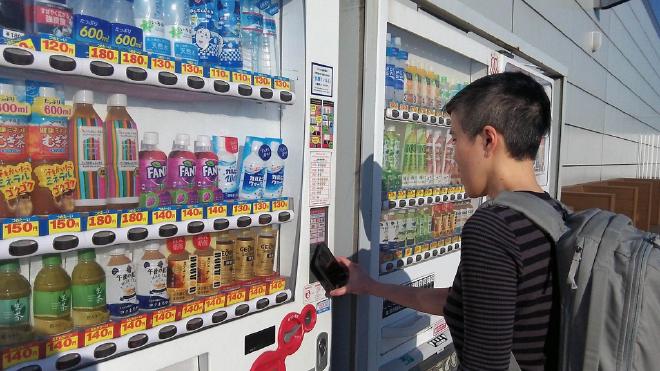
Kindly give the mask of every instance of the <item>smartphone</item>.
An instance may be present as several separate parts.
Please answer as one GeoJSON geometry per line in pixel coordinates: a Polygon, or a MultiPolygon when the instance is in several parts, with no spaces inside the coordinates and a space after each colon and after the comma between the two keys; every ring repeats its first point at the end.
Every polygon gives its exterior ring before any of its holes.
{"type": "Polygon", "coordinates": [[[348,269],[337,261],[334,256],[325,243],[321,243],[316,246],[311,262],[311,269],[323,287],[328,292],[347,285],[349,276],[348,269]]]}

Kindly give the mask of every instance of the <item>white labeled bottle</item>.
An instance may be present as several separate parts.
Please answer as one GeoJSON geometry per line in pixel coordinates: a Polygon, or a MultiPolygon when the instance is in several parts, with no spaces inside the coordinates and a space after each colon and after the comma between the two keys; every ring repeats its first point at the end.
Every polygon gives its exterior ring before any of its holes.
{"type": "Polygon", "coordinates": [[[244,155],[249,149],[249,154],[243,157],[241,176],[241,183],[239,193],[239,198],[247,200],[260,199],[263,195],[263,189],[265,177],[265,163],[271,156],[270,147],[264,144],[259,140],[246,141],[246,149],[244,155]]]}
{"type": "Polygon", "coordinates": [[[109,259],[104,267],[106,278],[106,297],[108,309],[112,317],[125,317],[135,314],[139,309],[136,291],[137,281],[135,268],[131,260],[126,254],[126,249],[123,247],[117,247],[111,250],[109,259]]]}
{"type": "Polygon", "coordinates": [[[284,181],[284,177],[285,161],[288,157],[288,148],[278,140],[279,141],[271,141],[270,145],[271,151],[271,157],[266,163],[266,168],[263,198],[277,198],[282,196],[284,181]]]}
{"type": "Polygon", "coordinates": [[[136,262],[137,280],[137,294],[140,310],[155,310],[169,305],[169,297],[167,289],[167,284],[168,266],[166,257],[160,251],[160,245],[158,241],[149,241],[144,249],[144,253],[140,259],[136,262]]]}

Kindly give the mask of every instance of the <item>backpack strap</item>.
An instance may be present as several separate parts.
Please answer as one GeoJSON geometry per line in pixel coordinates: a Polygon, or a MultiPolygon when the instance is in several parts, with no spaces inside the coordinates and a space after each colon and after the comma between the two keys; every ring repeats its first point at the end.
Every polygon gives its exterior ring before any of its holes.
{"type": "Polygon", "coordinates": [[[481,207],[501,206],[510,208],[523,214],[531,220],[536,225],[548,234],[552,238],[555,243],[569,230],[565,223],[565,214],[563,214],[545,201],[536,196],[523,192],[510,192],[506,191],[500,193],[494,200],[490,200],[484,203],[481,207]]]}

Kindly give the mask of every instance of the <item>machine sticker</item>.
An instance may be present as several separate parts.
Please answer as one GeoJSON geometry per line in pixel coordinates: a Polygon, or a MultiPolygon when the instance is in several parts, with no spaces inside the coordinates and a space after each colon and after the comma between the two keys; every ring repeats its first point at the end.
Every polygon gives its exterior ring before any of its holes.
{"type": "Polygon", "coordinates": [[[324,100],[322,106],[322,132],[321,130],[322,138],[322,148],[333,149],[334,145],[334,102],[332,101],[324,100]]]}
{"type": "Polygon", "coordinates": [[[312,62],[311,81],[311,94],[321,96],[328,97],[332,97],[333,91],[333,67],[316,63],[312,62]]]}
{"type": "Polygon", "coordinates": [[[325,289],[321,286],[320,282],[315,282],[304,286],[303,293],[303,300],[304,304],[315,304],[327,299],[326,296],[325,289]]]}
{"type": "Polygon", "coordinates": [[[312,151],[310,154],[310,177],[309,202],[311,207],[316,207],[329,206],[331,198],[331,173],[332,165],[331,161],[332,157],[332,153],[323,151],[312,151]]]}
{"type": "Polygon", "coordinates": [[[323,146],[322,131],[323,133],[323,117],[322,110],[323,101],[319,99],[310,98],[310,112],[309,123],[310,139],[309,148],[322,148],[323,146]]]}
{"type": "Polygon", "coordinates": [[[327,242],[327,208],[320,208],[316,209],[310,209],[310,244],[315,245],[321,243],[327,242]]]}
{"type": "Polygon", "coordinates": [[[330,311],[331,309],[331,299],[326,299],[317,303],[316,307],[316,311],[318,315],[319,314],[330,311]]]}

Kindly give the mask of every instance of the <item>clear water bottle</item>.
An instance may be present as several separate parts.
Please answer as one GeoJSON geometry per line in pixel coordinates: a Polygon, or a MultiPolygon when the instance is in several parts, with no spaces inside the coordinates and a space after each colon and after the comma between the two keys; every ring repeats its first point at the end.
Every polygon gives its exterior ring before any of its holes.
{"type": "Polygon", "coordinates": [[[187,0],[164,0],[164,15],[165,37],[171,41],[173,54],[175,56],[184,54],[179,49],[189,47],[192,45],[192,30],[189,4],[187,0]]]}
{"type": "Polygon", "coordinates": [[[271,7],[265,10],[263,14],[263,23],[262,44],[260,60],[261,58],[261,72],[273,76],[280,75],[279,64],[279,44],[277,38],[277,28],[274,16],[279,10],[279,4],[274,4],[274,7],[271,7]]]}
{"type": "Polygon", "coordinates": [[[241,43],[243,64],[243,68],[253,72],[260,72],[260,52],[261,40],[263,29],[263,17],[257,5],[258,0],[243,0],[241,3],[241,43]]]}
{"type": "Polygon", "coordinates": [[[134,21],[134,25],[142,29],[145,37],[149,36],[164,37],[163,11],[163,0],[134,0],[133,5],[134,21]]]}
{"type": "MultiPolygon", "coordinates": [[[[68,4],[72,7],[74,15],[79,15],[95,17],[100,19],[107,20],[105,14],[101,8],[101,1],[97,0],[69,0],[68,4]]],[[[128,24],[132,24],[132,22],[128,24]]]]}
{"type": "MultiPolygon", "coordinates": [[[[133,9],[133,0],[112,0],[107,3],[109,8],[108,17],[108,21],[112,23],[123,24],[128,25],[132,25],[134,20],[133,9]]],[[[99,12],[102,13],[102,12],[99,8],[99,12]]]]}
{"type": "Polygon", "coordinates": [[[404,103],[404,93],[405,73],[405,69],[407,62],[408,57],[408,53],[402,48],[401,39],[400,37],[394,37],[394,45],[397,50],[397,53],[395,61],[395,68],[394,91],[394,101],[398,104],[404,103]]]}
{"type": "Polygon", "coordinates": [[[385,82],[385,86],[386,90],[385,95],[388,108],[393,101],[394,103],[395,76],[395,67],[396,59],[398,52],[394,45],[394,41],[391,34],[387,32],[386,39],[386,61],[385,82]]]}
{"type": "Polygon", "coordinates": [[[218,0],[218,32],[223,41],[220,52],[219,58],[219,62],[222,67],[236,69],[242,68],[241,32],[240,25],[240,1],[236,0],[218,0]]]}

